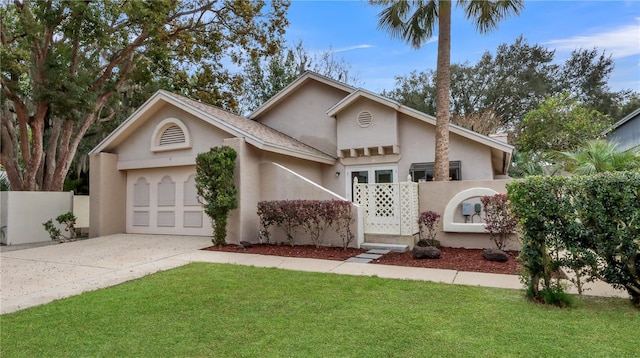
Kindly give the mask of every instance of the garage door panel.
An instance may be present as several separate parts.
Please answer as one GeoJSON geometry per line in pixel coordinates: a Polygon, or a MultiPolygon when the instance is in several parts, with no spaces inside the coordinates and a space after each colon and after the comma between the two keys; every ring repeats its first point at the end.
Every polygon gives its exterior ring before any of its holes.
{"type": "Polygon", "coordinates": [[[195,166],[189,167],[163,168],[134,170],[127,171],[127,232],[132,233],[166,234],[185,235],[212,235],[211,221],[203,212],[202,207],[198,200],[195,185],[195,166]]]}
{"type": "Polygon", "coordinates": [[[204,226],[203,225],[203,212],[201,211],[185,211],[184,213],[183,224],[186,227],[192,227],[196,228],[204,226]]]}

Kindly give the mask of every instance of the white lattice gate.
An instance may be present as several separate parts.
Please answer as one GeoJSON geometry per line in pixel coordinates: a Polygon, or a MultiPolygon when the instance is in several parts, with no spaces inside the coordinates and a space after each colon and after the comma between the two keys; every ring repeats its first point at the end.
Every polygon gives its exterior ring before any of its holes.
{"type": "Polygon", "coordinates": [[[418,214],[418,184],[411,182],[397,183],[359,184],[356,177],[354,180],[353,191],[354,202],[360,205],[364,208],[364,232],[367,234],[410,235],[417,234],[419,229],[417,222],[418,214]]]}

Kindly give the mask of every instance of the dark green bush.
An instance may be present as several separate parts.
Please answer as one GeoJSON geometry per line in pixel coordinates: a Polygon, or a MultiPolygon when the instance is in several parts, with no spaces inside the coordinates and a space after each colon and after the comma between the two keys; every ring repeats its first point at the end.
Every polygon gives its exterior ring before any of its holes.
{"type": "Polygon", "coordinates": [[[578,275],[574,281],[582,293],[582,280],[602,279],[616,287],[628,290],[634,304],[640,307],[640,172],[601,173],[593,176],[549,177],[533,176],[508,184],[508,194],[514,215],[518,218],[521,232],[521,251],[520,258],[523,262],[523,280],[531,297],[544,300],[540,291],[545,290],[545,294],[559,289],[557,270],[564,269],[573,271],[578,275]]]}
{"type": "Polygon", "coordinates": [[[51,239],[61,243],[71,241],[75,241],[76,239],[75,225],[77,219],[73,212],[68,212],[55,217],[58,224],[64,225],[64,231],[69,233],[69,236],[63,235],[60,229],[59,229],[53,224],[53,220],[51,219],[44,223],[43,222],[44,229],[48,232],[51,239]]]}
{"type": "Polygon", "coordinates": [[[195,177],[196,187],[199,197],[204,200],[203,205],[204,211],[212,220],[214,232],[212,242],[216,245],[223,245],[226,241],[226,233],[227,219],[229,212],[237,207],[237,191],[234,184],[235,178],[234,172],[237,153],[233,148],[226,146],[217,147],[211,148],[209,152],[201,153],[196,157],[196,175],[195,177]]]}

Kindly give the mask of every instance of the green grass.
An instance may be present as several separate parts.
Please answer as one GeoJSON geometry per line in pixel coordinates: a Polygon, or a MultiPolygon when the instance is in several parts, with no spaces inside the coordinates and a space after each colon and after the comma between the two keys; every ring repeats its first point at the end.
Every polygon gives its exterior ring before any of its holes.
{"type": "Polygon", "coordinates": [[[640,313],[625,300],[581,298],[573,309],[561,309],[527,302],[520,291],[449,285],[424,282],[300,272],[229,265],[196,263],[110,288],[88,293],[25,310],[0,316],[1,357],[158,357],[190,356],[211,357],[428,357],[465,356],[584,357],[589,356],[640,357],[640,313]]]}

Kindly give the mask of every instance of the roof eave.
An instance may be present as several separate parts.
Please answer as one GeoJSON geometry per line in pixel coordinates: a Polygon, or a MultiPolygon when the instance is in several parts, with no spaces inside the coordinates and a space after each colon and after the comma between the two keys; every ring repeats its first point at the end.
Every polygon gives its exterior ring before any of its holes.
{"type": "Polygon", "coordinates": [[[605,136],[611,132],[612,132],[630,120],[634,118],[639,115],[640,115],[640,108],[638,108],[631,113],[620,120],[601,133],[604,137],[605,136]]]}
{"type": "Polygon", "coordinates": [[[271,109],[271,108],[285,99],[303,84],[312,79],[317,81],[339,89],[346,92],[353,92],[356,88],[321,75],[311,71],[306,71],[303,75],[299,77],[275,95],[266,101],[250,114],[247,118],[254,119],[271,109]]]}

